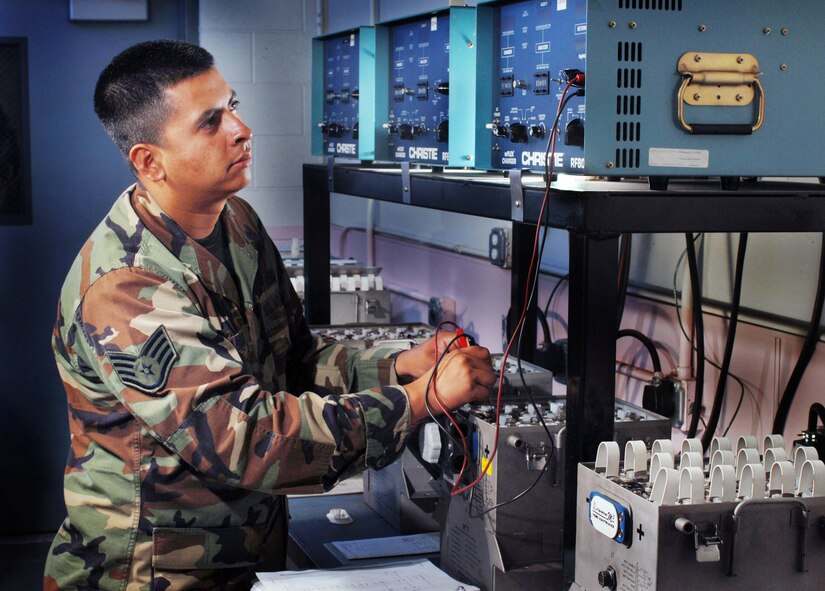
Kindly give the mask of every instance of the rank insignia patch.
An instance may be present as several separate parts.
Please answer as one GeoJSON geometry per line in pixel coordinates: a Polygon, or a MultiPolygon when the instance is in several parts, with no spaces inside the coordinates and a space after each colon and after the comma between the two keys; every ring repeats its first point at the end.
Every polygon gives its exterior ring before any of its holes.
{"type": "Polygon", "coordinates": [[[120,379],[126,385],[148,394],[154,394],[165,386],[173,364],[179,358],[164,326],[159,326],[142,346],[139,355],[135,355],[119,352],[108,352],[107,356],[120,379]]]}

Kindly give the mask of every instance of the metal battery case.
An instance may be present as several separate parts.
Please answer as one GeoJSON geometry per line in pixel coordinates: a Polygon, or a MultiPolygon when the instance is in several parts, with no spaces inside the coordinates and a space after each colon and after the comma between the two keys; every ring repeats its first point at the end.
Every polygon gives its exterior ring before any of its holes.
{"type": "MultiPolygon", "coordinates": [[[[803,497],[790,492],[780,496],[688,504],[676,503],[658,504],[652,500],[642,479],[622,474],[609,478],[592,464],[579,464],[578,472],[575,581],[570,590],[668,591],[792,589],[796,591],[823,589],[825,571],[825,497],[803,497]]],[[[764,470],[763,464],[756,464],[758,470],[764,470]]]]}
{"type": "MultiPolygon", "coordinates": [[[[562,589],[562,527],[564,495],[565,398],[557,398],[540,402],[541,411],[552,438],[551,442],[534,409],[525,404],[509,405],[498,419],[492,407],[479,407],[463,412],[460,417],[473,448],[473,456],[468,476],[461,481],[468,482],[483,469],[487,474],[472,491],[449,497],[449,505],[442,531],[441,566],[452,575],[479,586],[486,591],[562,589]],[[500,423],[497,453],[490,459],[497,422],[500,423]],[[531,490],[513,502],[491,510],[494,505],[510,500],[532,486],[531,490]]],[[[632,440],[642,440],[650,444],[653,440],[670,436],[670,420],[624,402],[616,401],[615,437],[623,443],[632,440]]],[[[460,468],[460,457],[442,457],[446,481],[454,481],[460,468]]]]}
{"type": "Polygon", "coordinates": [[[433,516],[440,498],[439,494],[433,486],[433,478],[408,449],[394,463],[380,470],[365,470],[364,477],[363,501],[380,515],[401,534],[408,534],[438,531],[440,526],[433,516]]]}
{"type": "MultiPolygon", "coordinates": [[[[367,470],[364,474],[364,502],[379,514],[400,532],[405,534],[439,530],[440,526],[434,515],[444,497],[440,492],[442,488],[436,480],[437,473],[428,471],[408,448],[397,461],[381,470],[367,470]]],[[[434,335],[434,328],[423,325],[398,325],[351,327],[339,327],[334,330],[325,330],[324,334],[348,343],[355,339],[356,346],[387,346],[419,343],[434,335]]],[[[551,375],[547,370],[527,362],[521,362],[526,382],[539,400],[547,400],[551,395],[551,375]]],[[[506,398],[512,413],[518,402],[524,399],[523,387],[517,374],[519,361],[509,357],[505,365],[506,398]]],[[[444,449],[444,463],[448,465],[462,461],[461,453],[454,449],[451,443],[442,442],[444,449]]],[[[501,367],[503,355],[493,354],[493,365],[498,371],[501,367]]],[[[417,451],[422,447],[417,438],[411,444],[417,451]]],[[[496,394],[491,389],[491,398],[496,394]]]]}
{"type": "MultiPolygon", "coordinates": [[[[332,323],[339,325],[366,323],[382,325],[390,321],[391,310],[391,298],[389,290],[384,289],[380,267],[370,267],[362,265],[351,259],[333,259],[330,264],[330,315],[332,323]]],[[[304,297],[303,258],[284,257],[284,262],[295,290],[300,298],[304,297]]]]}
{"type": "Polygon", "coordinates": [[[477,8],[477,168],[543,168],[549,128],[571,71],[580,70],[587,74],[583,91],[562,112],[554,166],[555,171],[610,176],[822,176],[824,138],[815,122],[822,116],[819,98],[825,90],[820,64],[825,47],[821,4],[802,0],[779,2],[771,0],[571,0],[481,1],[477,8]]]}

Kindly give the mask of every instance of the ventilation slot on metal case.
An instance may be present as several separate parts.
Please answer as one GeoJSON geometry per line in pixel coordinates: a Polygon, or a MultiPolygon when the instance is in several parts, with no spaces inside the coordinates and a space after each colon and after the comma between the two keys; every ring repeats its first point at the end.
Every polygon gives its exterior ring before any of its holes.
{"type": "Polygon", "coordinates": [[[639,91],[642,86],[642,69],[637,67],[623,67],[628,63],[639,64],[642,60],[642,43],[622,41],[617,44],[617,59],[618,65],[616,79],[616,85],[619,90],[616,99],[616,139],[617,143],[615,165],[617,169],[638,169],[641,165],[640,150],[637,146],[641,139],[641,124],[639,120],[641,113],[641,95],[626,91],[639,91]]]}
{"type": "Polygon", "coordinates": [[[618,0],[618,7],[621,9],[639,9],[646,10],[669,11],[682,11],[683,0],[618,0]]]}

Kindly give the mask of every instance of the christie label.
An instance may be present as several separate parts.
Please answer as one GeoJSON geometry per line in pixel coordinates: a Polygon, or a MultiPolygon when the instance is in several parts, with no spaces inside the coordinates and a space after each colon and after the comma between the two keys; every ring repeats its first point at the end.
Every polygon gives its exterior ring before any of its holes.
{"type": "Polygon", "coordinates": [[[336,146],[336,153],[344,155],[357,155],[357,148],[355,144],[349,144],[338,143],[336,146]]]}
{"type": "MultiPolygon", "coordinates": [[[[525,151],[521,153],[521,165],[530,168],[542,167],[546,166],[546,161],[545,152],[531,151],[525,151]]],[[[553,166],[561,167],[564,163],[564,152],[558,152],[554,154],[553,166]]]]}
{"type": "Polygon", "coordinates": [[[438,160],[438,149],[429,147],[420,147],[411,146],[409,149],[409,159],[432,160],[438,160]]]}

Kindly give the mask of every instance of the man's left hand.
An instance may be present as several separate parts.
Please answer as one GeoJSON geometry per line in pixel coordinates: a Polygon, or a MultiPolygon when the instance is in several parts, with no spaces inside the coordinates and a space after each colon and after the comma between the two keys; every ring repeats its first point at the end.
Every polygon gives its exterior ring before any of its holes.
{"type": "MultiPolygon", "coordinates": [[[[439,356],[444,353],[445,349],[456,336],[457,332],[439,331],[437,336],[411,349],[402,352],[396,358],[395,365],[396,373],[400,376],[416,379],[434,367],[436,359],[435,352],[437,342],[439,356]]],[[[450,346],[450,350],[455,350],[460,348],[457,340],[450,346]]]]}

